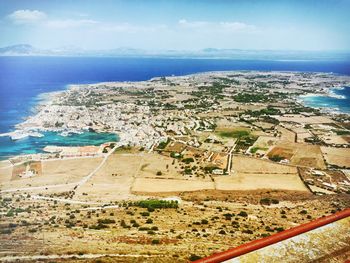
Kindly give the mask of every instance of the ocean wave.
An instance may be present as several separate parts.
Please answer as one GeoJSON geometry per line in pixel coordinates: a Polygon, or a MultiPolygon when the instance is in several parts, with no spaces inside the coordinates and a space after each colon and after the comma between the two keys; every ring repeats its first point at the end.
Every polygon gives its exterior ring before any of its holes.
{"type": "Polygon", "coordinates": [[[328,96],[333,98],[340,99],[344,99],[348,98],[344,95],[337,94],[332,88],[328,94],[328,96]]]}

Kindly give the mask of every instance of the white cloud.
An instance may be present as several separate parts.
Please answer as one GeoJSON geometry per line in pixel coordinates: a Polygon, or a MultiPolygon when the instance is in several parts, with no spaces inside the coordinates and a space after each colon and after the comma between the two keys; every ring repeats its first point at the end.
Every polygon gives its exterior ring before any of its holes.
{"type": "Polygon", "coordinates": [[[92,26],[100,23],[94,20],[88,19],[53,19],[48,17],[44,12],[37,10],[17,10],[7,16],[13,23],[21,25],[28,24],[39,26],[44,26],[52,28],[62,29],[71,28],[76,28],[86,26],[92,26]]]}
{"type": "Polygon", "coordinates": [[[253,25],[250,25],[245,23],[239,22],[219,22],[220,26],[226,29],[228,29],[234,31],[249,31],[254,30],[257,28],[253,25]]]}
{"type": "Polygon", "coordinates": [[[178,24],[183,27],[192,28],[199,28],[201,27],[210,25],[211,24],[205,21],[187,21],[186,19],[182,19],[178,21],[178,24]]]}
{"type": "Polygon", "coordinates": [[[63,20],[49,20],[44,24],[47,26],[53,28],[58,28],[62,29],[69,28],[74,28],[88,26],[93,26],[99,24],[99,22],[94,20],[86,19],[65,19],[63,20]]]}
{"type": "Polygon", "coordinates": [[[242,22],[219,22],[197,21],[189,21],[185,19],[182,19],[178,21],[178,25],[182,28],[197,29],[204,29],[208,31],[224,30],[232,32],[232,31],[237,32],[251,32],[256,30],[256,26],[247,24],[242,22]]]}
{"type": "Polygon", "coordinates": [[[96,29],[98,30],[110,32],[123,33],[139,33],[146,32],[144,33],[151,32],[155,32],[160,30],[164,30],[168,28],[167,26],[162,24],[156,25],[144,25],[146,26],[132,24],[128,23],[111,23],[109,24],[105,23],[101,23],[96,29]]]}
{"type": "Polygon", "coordinates": [[[36,23],[45,19],[46,19],[47,15],[43,12],[36,10],[17,10],[10,14],[8,17],[13,22],[17,24],[29,24],[36,23]]]}

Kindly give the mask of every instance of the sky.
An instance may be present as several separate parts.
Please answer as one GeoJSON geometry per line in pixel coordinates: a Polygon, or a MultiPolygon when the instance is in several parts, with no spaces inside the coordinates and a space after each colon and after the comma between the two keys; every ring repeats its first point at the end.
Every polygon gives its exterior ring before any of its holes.
{"type": "Polygon", "coordinates": [[[233,49],[274,50],[350,50],[350,0],[272,0],[268,1],[260,0],[215,0],[210,1],[204,0],[112,0],[0,0],[0,46],[7,46],[17,44],[29,44],[39,48],[51,49],[56,48],[78,48],[90,50],[111,49],[124,47],[151,50],[197,50],[207,48],[233,49]]]}

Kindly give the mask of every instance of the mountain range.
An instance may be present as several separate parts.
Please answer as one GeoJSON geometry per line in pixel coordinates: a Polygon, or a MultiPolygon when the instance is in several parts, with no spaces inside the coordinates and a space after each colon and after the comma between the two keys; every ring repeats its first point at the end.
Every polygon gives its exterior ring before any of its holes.
{"type": "Polygon", "coordinates": [[[263,50],[226,49],[208,48],[194,51],[186,50],[147,50],[124,47],[106,50],[87,50],[69,46],[52,49],[40,49],[28,44],[17,44],[0,48],[0,56],[89,56],[112,57],[153,57],[176,58],[192,58],[243,59],[272,60],[350,60],[350,52],[344,51],[309,51],[263,50]]]}

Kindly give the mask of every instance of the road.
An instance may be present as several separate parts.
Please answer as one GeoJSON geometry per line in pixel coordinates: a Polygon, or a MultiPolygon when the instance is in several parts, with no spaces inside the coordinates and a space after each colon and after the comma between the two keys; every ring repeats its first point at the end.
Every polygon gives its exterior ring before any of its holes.
{"type": "Polygon", "coordinates": [[[45,190],[55,188],[65,187],[66,188],[72,186],[70,187],[74,187],[77,184],[75,183],[70,183],[68,184],[60,184],[52,185],[38,186],[34,187],[18,188],[3,190],[0,191],[0,193],[5,193],[21,191],[41,190],[45,190]]]}
{"type": "Polygon", "coordinates": [[[77,189],[83,185],[99,170],[106,162],[111,154],[113,154],[116,149],[121,146],[117,143],[105,156],[99,165],[89,174],[85,177],[80,180],[76,186],[75,189],[77,189]]]}
{"type": "Polygon", "coordinates": [[[105,163],[111,154],[113,154],[116,149],[121,146],[123,145],[120,142],[115,145],[115,147],[111,149],[111,151],[106,154],[100,164],[91,172],[86,176],[84,177],[79,181],[74,183],[64,184],[48,185],[32,187],[18,188],[3,190],[0,191],[0,193],[5,193],[21,191],[41,190],[45,190],[55,188],[65,187],[66,189],[70,187],[74,187],[74,189],[76,189],[83,185],[101,168],[105,163]]]}
{"type": "Polygon", "coordinates": [[[33,195],[32,194],[31,199],[38,200],[43,200],[54,201],[66,203],[75,204],[90,204],[97,205],[100,203],[92,202],[86,202],[77,200],[73,200],[60,198],[53,198],[42,196],[37,195],[33,195]]]}

